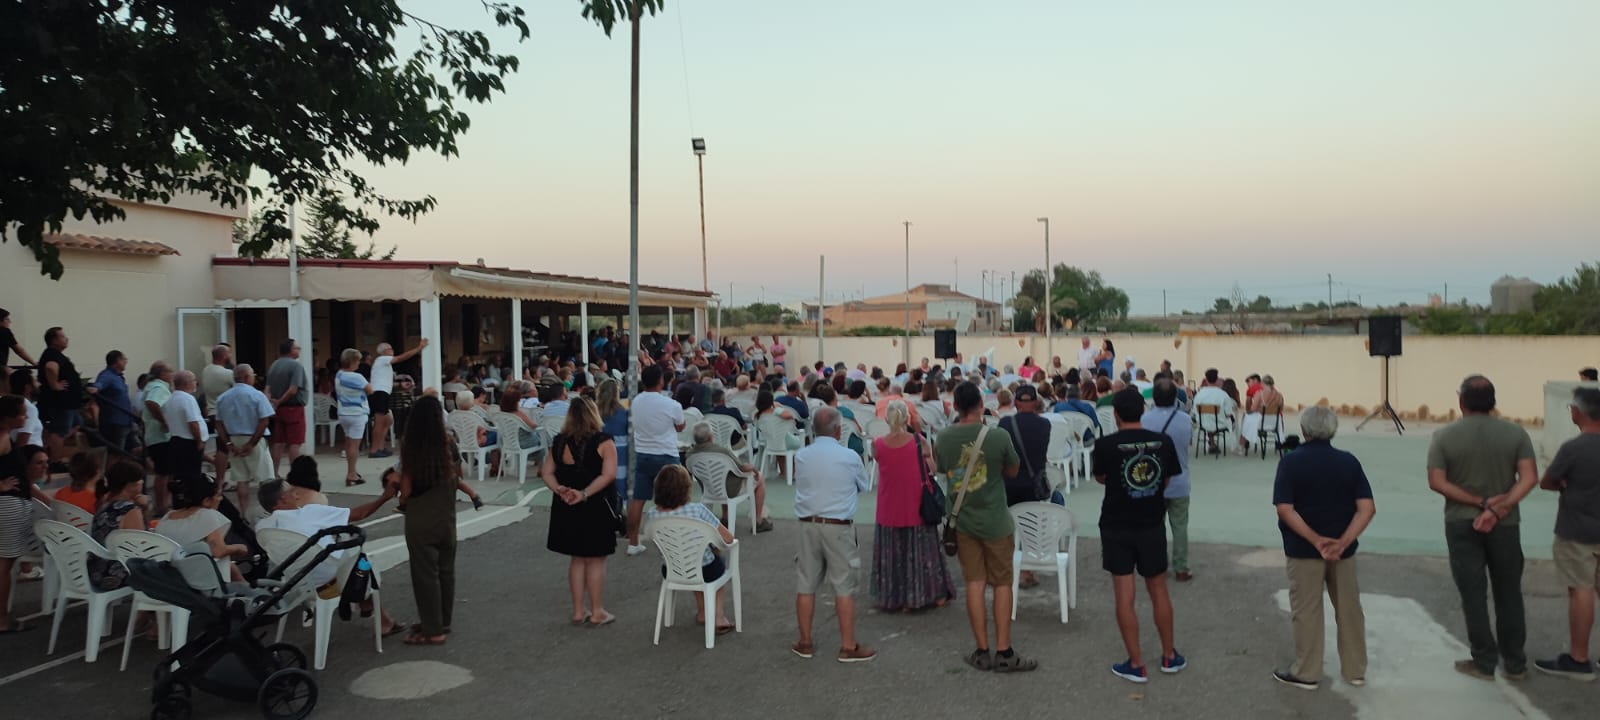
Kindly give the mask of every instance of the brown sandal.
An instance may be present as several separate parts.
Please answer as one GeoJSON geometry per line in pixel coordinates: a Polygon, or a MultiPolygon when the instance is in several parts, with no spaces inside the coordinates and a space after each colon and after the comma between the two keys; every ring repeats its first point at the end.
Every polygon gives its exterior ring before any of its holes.
{"type": "Polygon", "coordinates": [[[430,636],[424,635],[419,632],[414,632],[409,634],[403,639],[403,643],[407,645],[420,646],[424,645],[435,646],[440,646],[445,644],[447,640],[446,635],[430,636]]]}

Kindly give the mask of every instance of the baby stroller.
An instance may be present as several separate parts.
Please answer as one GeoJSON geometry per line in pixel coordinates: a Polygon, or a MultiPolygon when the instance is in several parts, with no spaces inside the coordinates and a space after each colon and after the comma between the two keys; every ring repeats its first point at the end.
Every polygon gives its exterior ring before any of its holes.
{"type": "Polygon", "coordinates": [[[191,714],[191,693],[195,687],[212,695],[242,702],[255,702],[266,720],[302,720],[312,712],[318,699],[318,685],[308,669],[307,655],[292,643],[263,644],[256,630],[274,624],[281,615],[296,610],[284,600],[318,565],[335,552],[362,546],[365,539],[363,529],[348,525],[320,530],[267,577],[253,585],[225,583],[207,551],[169,562],[137,559],[128,561],[129,584],[138,591],[191,612],[191,622],[201,629],[198,635],[157,663],[152,692],[152,720],[188,720],[191,714]],[[296,567],[295,561],[308,552],[316,552],[311,562],[302,564],[292,577],[282,578],[282,568],[296,567]],[[326,538],[332,541],[325,547],[318,543],[326,538]]]}

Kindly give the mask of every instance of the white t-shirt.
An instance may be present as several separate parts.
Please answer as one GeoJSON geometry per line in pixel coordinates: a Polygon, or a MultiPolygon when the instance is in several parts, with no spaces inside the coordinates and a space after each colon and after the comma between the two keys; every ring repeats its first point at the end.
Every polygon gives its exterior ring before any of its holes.
{"type": "MultiPolygon", "coordinates": [[[[257,522],[256,531],[275,528],[287,530],[309,536],[325,529],[350,524],[350,510],[328,505],[310,504],[294,510],[277,510],[257,522]]],[[[319,587],[334,579],[338,566],[337,560],[341,555],[341,551],[335,551],[330,558],[317,566],[310,575],[314,587],[319,587]]],[[[325,547],[333,542],[331,537],[326,537],[318,542],[325,547]]]]}
{"type": "Polygon", "coordinates": [[[10,440],[15,441],[20,434],[27,433],[29,437],[29,445],[43,446],[43,431],[37,407],[32,401],[24,398],[26,413],[26,420],[22,427],[10,433],[10,440]]]}
{"type": "Polygon", "coordinates": [[[683,409],[677,401],[660,392],[643,392],[631,402],[630,415],[634,430],[635,452],[642,454],[667,455],[677,456],[678,452],[678,431],[675,426],[685,424],[683,409]]]}
{"type": "Polygon", "coordinates": [[[1078,353],[1078,357],[1077,366],[1081,372],[1087,372],[1092,374],[1097,365],[1096,361],[1099,353],[1099,349],[1091,345],[1091,347],[1085,348],[1081,348],[1078,353]]]}
{"type": "Polygon", "coordinates": [[[1196,408],[1203,405],[1218,405],[1224,415],[1233,415],[1237,409],[1237,405],[1223,389],[1217,386],[1207,386],[1199,390],[1195,395],[1193,404],[1196,408]]]}
{"type": "Polygon", "coordinates": [[[191,392],[175,391],[163,407],[163,415],[166,420],[172,437],[190,440],[210,440],[210,428],[201,413],[199,403],[191,392]],[[197,423],[200,429],[201,437],[197,438],[193,437],[189,423],[197,423]]]}
{"type": "Polygon", "coordinates": [[[372,363],[370,373],[370,384],[374,393],[392,393],[394,382],[393,355],[382,355],[375,358],[372,363]]]}

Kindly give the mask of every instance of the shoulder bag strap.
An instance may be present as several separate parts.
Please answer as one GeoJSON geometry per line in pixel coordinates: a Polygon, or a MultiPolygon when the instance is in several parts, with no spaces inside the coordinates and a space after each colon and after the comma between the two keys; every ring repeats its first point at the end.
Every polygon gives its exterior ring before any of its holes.
{"type": "MultiPolygon", "coordinates": [[[[914,446],[921,474],[921,482],[926,487],[931,481],[926,462],[920,447],[920,436],[915,433],[911,433],[914,441],[914,446]]],[[[887,447],[886,444],[881,444],[880,447],[887,447]]]]}
{"type": "Polygon", "coordinates": [[[1167,434],[1167,430],[1178,413],[1175,407],[1167,420],[1163,425],[1160,431],[1161,434],[1167,434]]]}
{"type": "Polygon", "coordinates": [[[1036,473],[1031,464],[1023,438],[1019,420],[1015,414],[1011,417],[1013,421],[1010,432],[1011,436],[1016,439],[1017,444],[1021,447],[1022,462],[1027,465],[1028,473],[1030,478],[1036,473]]]}
{"type": "Polygon", "coordinates": [[[957,492],[957,498],[950,515],[952,523],[961,510],[969,485],[967,481],[975,471],[976,466],[982,453],[982,446],[990,427],[983,423],[973,445],[973,449],[963,476],[961,489],[957,492]]]}

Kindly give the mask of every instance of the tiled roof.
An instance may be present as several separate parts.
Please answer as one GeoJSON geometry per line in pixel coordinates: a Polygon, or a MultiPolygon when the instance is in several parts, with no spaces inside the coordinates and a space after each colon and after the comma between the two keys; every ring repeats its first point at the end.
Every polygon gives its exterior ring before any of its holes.
{"type": "Polygon", "coordinates": [[[64,249],[150,256],[179,255],[178,251],[171,246],[158,242],[78,234],[53,234],[45,236],[44,241],[60,249],[64,249]]]}

